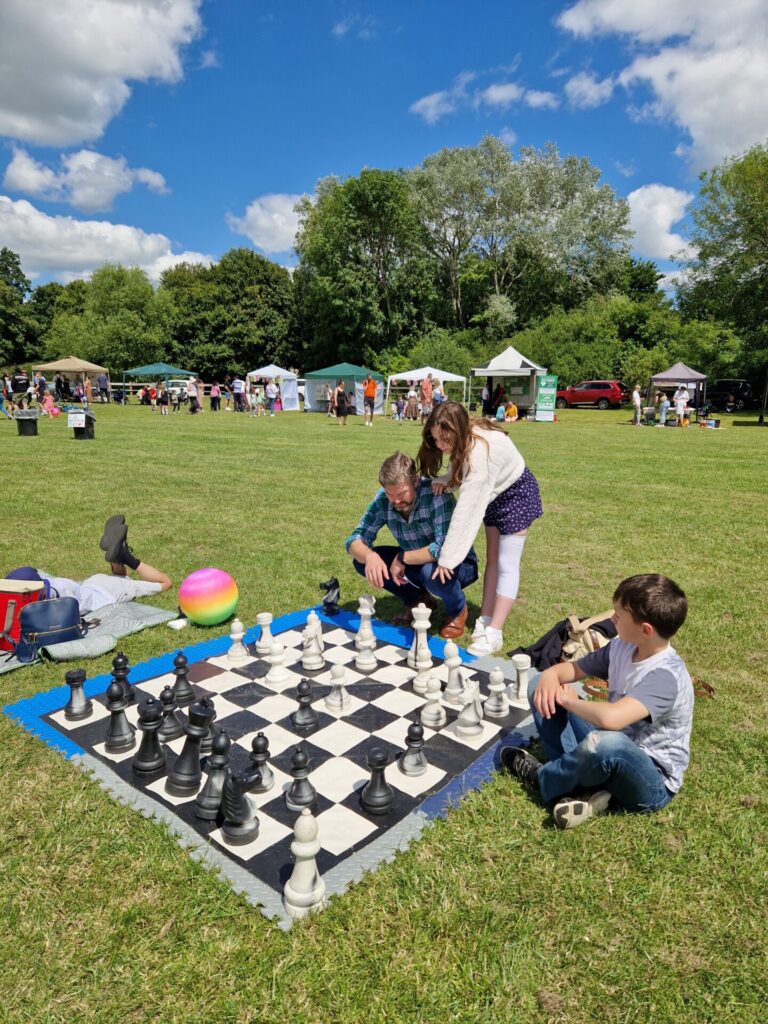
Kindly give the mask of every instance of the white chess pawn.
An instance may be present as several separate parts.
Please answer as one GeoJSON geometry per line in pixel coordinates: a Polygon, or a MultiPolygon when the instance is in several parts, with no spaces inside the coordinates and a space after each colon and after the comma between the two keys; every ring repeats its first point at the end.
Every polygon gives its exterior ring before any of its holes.
{"type": "Polygon", "coordinates": [[[446,711],[441,702],[441,686],[440,681],[435,675],[428,677],[426,688],[426,702],[420,713],[420,721],[422,726],[436,730],[446,724],[447,718],[446,711]]]}
{"type": "Polygon", "coordinates": [[[444,662],[448,669],[448,678],[443,700],[450,704],[458,706],[463,704],[464,682],[460,667],[462,663],[457,646],[453,641],[447,641],[444,647],[444,662]]]}
{"type": "Polygon", "coordinates": [[[505,718],[509,712],[509,702],[506,692],[505,680],[502,669],[497,664],[491,671],[489,675],[489,696],[483,706],[485,716],[492,718],[505,718]]]}
{"type": "Polygon", "coordinates": [[[294,838],[290,848],[295,859],[293,871],[284,888],[284,905],[287,912],[293,918],[300,919],[315,911],[322,909],[326,903],[325,894],[326,886],[317,868],[316,857],[322,847],[318,839],[318,824],[310,809],[306,806],[297,818],[294,828],[294,838]]]}
{"type": "Polygon", "coordinates": [[[256,641],[255,647],[256,653],[260,656],[264,656],[269,655],[273,639],[270,627],[273,621],[273,617],[272,613],[267,612],[257,613],[256,622],[261,628],[260,638],[256,641]]]}
{"type": "Polygon", "coordinates": [[[231,645],[228,650],[227,655],[227,660],[236,664],[242,664],[252,659],[243,642],[245,631],[242,623],[238,618],[234,618],[231,623],[230,634],[231,645]]]}
{"type": "Polygon", "coordinates": [[[352,703],[352,699],[345,687],[346,681],[346,670],[344,665],[340,664],[334,664],[331,669],[331,683],[332,689],[325,699],[325,706],[328,711],[333,712],[340,712],[348,709],[352,703]]]}
{"type": "Polygon", "coordinates": [[[466,702],[456,721],[455,726],[457,735],[466,738],[473,738],[481,734],[483,730],[482,721],[482,706],[478,684],[468,684],[465,694],[466,702]]]}
{"type": "Polygon", "coordinates": [[[265,678],[266,685],[278,685],[283,683],[288,680],[289,676],[288,671],[285,665],[285,650],[283,644],[273,641],[271,646],[268,660],[271,666],[265,678]]]}

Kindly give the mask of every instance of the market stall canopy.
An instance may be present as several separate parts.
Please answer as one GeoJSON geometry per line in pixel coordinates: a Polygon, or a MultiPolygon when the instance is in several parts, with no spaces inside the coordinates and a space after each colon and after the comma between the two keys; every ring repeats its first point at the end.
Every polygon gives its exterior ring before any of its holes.
{"type": "Polygon", "coordinates": [[[174,367],[162,362],[156,363],[130,369],[123,371],[123,376],[128,376],[139,377],[143,376],[150,377],[196,377],[197,373],[174,367]]]}
{"type": "Polygon", "coordinates": [[[296,379],[296,375],[289,370],[280,367],[274,364],[268,365],[248,372],[248,376],[258,378],[269,378],[280,377],[285,380],[296,379]]]}
{"type": "Polygon", "coordinates": [[[494,377],[542,375],[547,372],[545,368],[524,356],[511,345],[501,353],[480,366],[470,369],[471,376],[490,376],[494,377]]]}
{"type": "Polygon", "coordinates": [[[325,395],[326,385],[335,386],[338,380],[344,380],[344,390],[354,392],[356,410],[358,414],[363,414],[363,395],[361,383],[369,373],[378,384],[374,410],[379,414],[383,412],[384,380],[382,375],[351,363],[340,363],[332,366],[306,373],[305,400],[305,411],[316,412],[327,412],[328,405],[325,395]]]}
{"type": "Polygon", "coordinates": [[[362,380],[370,373],[371,377],[377,381],[383,381],[384,379],[382,375],[363,367],[358,366],[350,363],[340,363],[332,366],[306,373],[306,379],[335,378],[337,380],[341,378],[356,380],[362,380]]]}
{"type": "Polygon", "coordinates": [[[44,364],[40,364],[33,367],[34,371],[48,371],[70,373],[78,373],[87,374],[107,372],[107,368],[98,365],[79,358],[70,356],[56,361],[44,364]]]}
{"type": "MultiPolygon", "coordinates": [[[[447,381],[460,382],[466,386],[466,377],[461,375],[451,373],[429,366],[416,369],[404,371],[390,375],[387,380],[387,391],[385,402],[387,401],[392,383],[399,380],[408,381],[421,381],[427,378],[431,374],[433,381],[439,381],[443,383],[447,381]]],[[[466,398],[465,393],[463,390],[463,400],[466,398]]]]}
{"type": "Polygon", "coordinates": [[[269,365],[250,371],[247,375],[249,379],[280,378],[280,395],[282,411],[299,411],[300,405],[298,391],[297,378],[295,374],[289,370],[280,367],[274,364],[269,365]]]}
{"type": "Polygon", "coordinates": [[[707,379],[706,375],[691,368],[682,362],[678,362],[665,371],[654,375],[651,379],[652,385],[688,385],[695,386],[704,384],[707,379]]]}

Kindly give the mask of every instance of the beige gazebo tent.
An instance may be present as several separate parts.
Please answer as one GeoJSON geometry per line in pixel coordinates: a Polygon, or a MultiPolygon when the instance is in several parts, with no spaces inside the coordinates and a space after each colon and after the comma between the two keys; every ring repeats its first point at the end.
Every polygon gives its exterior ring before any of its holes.
{"type": "Polygon", "coordinates": [[[33,366],[33,370],[46,372],[44,371],[71,373],[89,374],[108,372],[106,368],[82,359],[71,356],[52,362],[33,366]]]}

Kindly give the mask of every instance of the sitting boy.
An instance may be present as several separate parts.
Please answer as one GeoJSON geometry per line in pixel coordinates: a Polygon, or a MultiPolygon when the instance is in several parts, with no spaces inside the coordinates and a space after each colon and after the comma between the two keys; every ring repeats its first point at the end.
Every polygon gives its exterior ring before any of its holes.
{"type": "Polygon", "coordinates": [[[5,578],[47,582],[51,597],[74,597],[78,602],[82,616],[110,604],[127,602],[135,598],[147,596],[165,591],[173,585],[168,576],[137,558],[127,544],[127,526],[123,515],[114,515],[107,522],[99,545],[105,553],[105,560],[111,564],[112,575],[95,574],[80,582],[63,577],[57,577],[31,567],[21,567],[8,574],[5,578]],[[128,578],[128,570],[135,572],[139,579],[128,578]]]}
{"type": "Polygon", "coordinates": [[[606,810],[610,801],[628,811],[647,812],[663,809],[679,789],[688,764],[693,708],[693,686],[684,662],[668,642],[687,618],[687,598],[679,586],[663,575],[647,574],[626,578],[614,592],[614,620],[619,635],[606,646],[574,663],[561,663],[548,668],[530,685],[529,699],[541,741],[549,760],[544,765],[522,748],[507,746],[500,751],[501,765],[546,802],[554,802],[553,817],[558,828],[571,828],[606,810]],[[591,676],[608,681],[609,703],[582,700],[569,684],[591,676]]]}

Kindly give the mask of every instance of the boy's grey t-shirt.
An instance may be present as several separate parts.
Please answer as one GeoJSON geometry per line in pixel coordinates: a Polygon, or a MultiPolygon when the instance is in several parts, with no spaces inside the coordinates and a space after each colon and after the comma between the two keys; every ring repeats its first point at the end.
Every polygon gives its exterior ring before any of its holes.
{"type": "Polygon", "coordinates": [[[693,689],[690,676],[682,659],[671,646],[643,661],[632,662],[636,646],[616,638],[600,650],[578,660],[579,667],[589,675],[606,680],[609,685],[609,701],[613,702],[629,695],[645,706],[650,714],[647,718],[626,727],[622,730],[635,744],[649,755],[665,776],[665,784],[672,793],[679,790],[689,761],[693,706],[693,689]]]}

